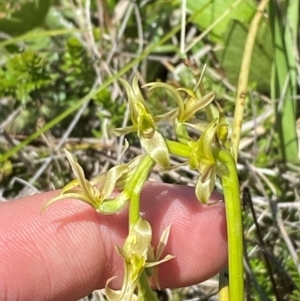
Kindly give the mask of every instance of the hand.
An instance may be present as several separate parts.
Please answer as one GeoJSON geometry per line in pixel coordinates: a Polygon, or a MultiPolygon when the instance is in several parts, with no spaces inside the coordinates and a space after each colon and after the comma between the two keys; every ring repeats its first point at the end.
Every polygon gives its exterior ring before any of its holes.
{"type": "MultiPolygon", "coordinates": [[[[104,287],[107,279],[113,276],[118,277],[109,284],[113,288],[119,288],[122,281],[123,265],[122,260],[115,250],[115,245],[122,246],[127,234],[127,215],[126,210],[114,215],[100,215],[87,205],[79,201],[71,200],[66,200],[53,204],[42,215],[40,209],[52,197],[58,193],[54,191],[0,204],[0,299],[9,301],[18,300],[24,301],[29,300],[76,300],[88,294],[95,289],[104,287]]],[[[169,240],[163,255],[172,254],[175,258],[159,266],[159,281],[162,288],[186,286],[198,283],[218,273],[227,264],[226,222],[223,202],[210,206],[204,206],[197,201],[192,187],[154,183],[149,182],[145,186],[142,193],[142,216],[149,221],[153,229],[153,245],[156,247],[161,233],[169,224],[172,224],[169,240]]],[[[216,201],[223,198],[215,192],[211,198],[216,201]]]]}

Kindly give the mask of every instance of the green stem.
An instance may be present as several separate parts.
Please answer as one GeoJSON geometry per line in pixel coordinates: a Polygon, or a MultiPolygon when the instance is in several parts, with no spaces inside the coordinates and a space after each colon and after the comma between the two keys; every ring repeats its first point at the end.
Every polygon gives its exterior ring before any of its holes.
{"type": "Polygon", "coordinates": [[[243,255],[243,234],[242,223],[241,204],[239,187],[239,183],[235,161],[230,152],[214,148],[212,150],[215,158],[226,166],[228,170],[228,174],[222,176],[222,184],[224,192],[227,224],[228,248],[229,279],[229,301],[239,301],[244,300],[244,278],[243,255]]]}
{"type": "Polygon", "coordinates": [[[136,224],[140,216],[140,194],[144,184],[152,168],[154,167],[155,163],[149,155],[145,155],[145,156],[139,165],[136,169],[129,182],[125,185],[124,190],[130,195],[129,216],[129,228],[136,224]]]}
{"type": "Polygon", "coordinates": [[[140,289],[143,297],[142,301],[159,301],[156,294],[152,290],[149,284],[145,270],[144,270],[141,275],[139,279],[139,291],[140,289]]]}

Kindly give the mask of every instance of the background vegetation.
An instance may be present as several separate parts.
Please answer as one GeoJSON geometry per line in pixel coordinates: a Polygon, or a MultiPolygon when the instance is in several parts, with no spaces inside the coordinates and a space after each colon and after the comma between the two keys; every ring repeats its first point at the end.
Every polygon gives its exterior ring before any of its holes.
{"type": "MultiPolygon", "coordinates": [[[[38,192],[61,187],[73,177],[62,149],[67,148],[76,155],[89,178],[105,171],[119,160],[123,141],[111,135],[110,129],[127,124],[128,111],[123,89],[116,79],[121,76],[129,81],[138,70],[144,83],[156,80],[193,88],[195,84],[193,73],[206,67],[204,85],[205,91],[215,91],[230,124],[232,123],[239,72],[249,26],[258,4],[255,0],[170,1],[58,0],[12,0],[0,2],[0,197],[2,201],[38,192]]],[[[247,274],[246,282],[247,300],[300,300],[300,294],[300,188],[299,141],[300,123],[298,106],[300,74],[299,45],[299,0],[271,0],[258,32],[252,59],[249,83],[249,98],[246,104],[238,164],[241,188],[244,192],[245,262],[247,274]]],[[[162,300],[214,300],[213,296],[217,289],[217,280],[212,279],[200,285],[172,291],[167,290],[160,293],[162,300]]],[[[156,172],[151,176],[151,180],[193,185],[195,175],[184,166],[166,175],[156,172]]],[[[159,113],[172,109],[173,102],[162,92],[156,90],[147,94],[151,108],[159,113]]],[[[128,136],[131,146],[128,158],[141,152],[134,136],[128,136]]],[[[86,298],[104,299],[99,291],[86,298]]],[[[170,125],[166,122],[161,125],[164,132],[169,133],[170,125]]]]}

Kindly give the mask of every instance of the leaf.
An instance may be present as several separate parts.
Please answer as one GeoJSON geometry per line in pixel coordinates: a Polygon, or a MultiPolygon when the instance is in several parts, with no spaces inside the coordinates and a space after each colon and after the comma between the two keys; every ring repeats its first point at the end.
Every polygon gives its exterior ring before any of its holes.
{"type": "Polygon", "coordinates": [[[0,70],[0,97],[5,96],[12,96],[20,100],[24,104],[30,96],[31,92],[41,90],[51,85],[52,81],[52,75],[48,73],[47,66],[47,57],[43,54],[29,50],[19,53],[13,55],[8,58],[6,63],[0,70]]]}
{"type": "Polygon", "coordinates": [[[19,10],[12,13],[10,18],[0,18],[0,30],[12,36],[17,36],[25,33],[37,27],[42,25],[44,21],[49,9],[51,4],[51,0],[42,0],[36,1],[27,2],[22,5],[19,10]]]}
{"type": "Polygon", "coordinates": [[[228,15],[225,16],[212,30],[207,37],[212,41],[217,42],[222,42],[225,32],[228,27],[231,20],[237,20],[244,23],[249,23],[252,17],[256,10],[256,2],[253,0],[243,0],[235,7],[231,7],[237,0],[216,0],[212,1],[208,6],[207,1],[203,0],[187,0],[187,8],[190,13],[194,13],[198,11],[206,4],[206,7],[198,16],[193,22],[198,25],[201,30],[204,30],[208,27],[226,11],[226,10],[231,9],[228,15]]]}
{"type": "MultiPolygon", "coordinates": [[[[267,19],[262,19],[258,32],[252,56],[249,78],[249,84],[255,84],[257,89],[261,92],[269,92],[271,73],[273,61],[273,50],[270,27],[266,20],[267,19]]],[[[246,38],[248,33],[248,27],[237,21],[232,21],[224,34],[225,38],[225,45],[224,49],[216,53],[227,76],[231,83],[235,85],[237,84],[241,62],[244,50],[246,38]]]]}

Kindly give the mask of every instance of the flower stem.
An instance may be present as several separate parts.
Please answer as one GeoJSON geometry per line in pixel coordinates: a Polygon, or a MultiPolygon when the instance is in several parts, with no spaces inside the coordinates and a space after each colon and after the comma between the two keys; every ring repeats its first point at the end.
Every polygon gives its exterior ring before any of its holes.
{"type": "Polygon", "coordinates": [[[229,301],[239,301],[244,300],[244,278],[243,255],[243,234],[242,223],[241,204],[238,177],[234,158],[229,151],[213,148],[212,150],[215,158],[226,166],[228,170],[228,174],[222,176],[222,184],[224,192],[227,224],[228,248],[229,279],[229,301]]]}
{"type": "Polygon", "coordinates": [[[155,163],[149,155],[145,155],[139,166],[137,167],[129,182],[125,185],[124,190],[128,193],[130,197],[129,208],[129,227],[133,227],[138,220],[140,216],[140,194],[144,184],[152,168],[154,167],[155,163]]]}
{"type": "Polygon", "coordinates": [[[159,301],[157,296],[154,291],[153,292],[149,284],[145,270],[144,270],[141,275],[139,279],[139,289],[143,297],[142,301],[159,301]]]}

